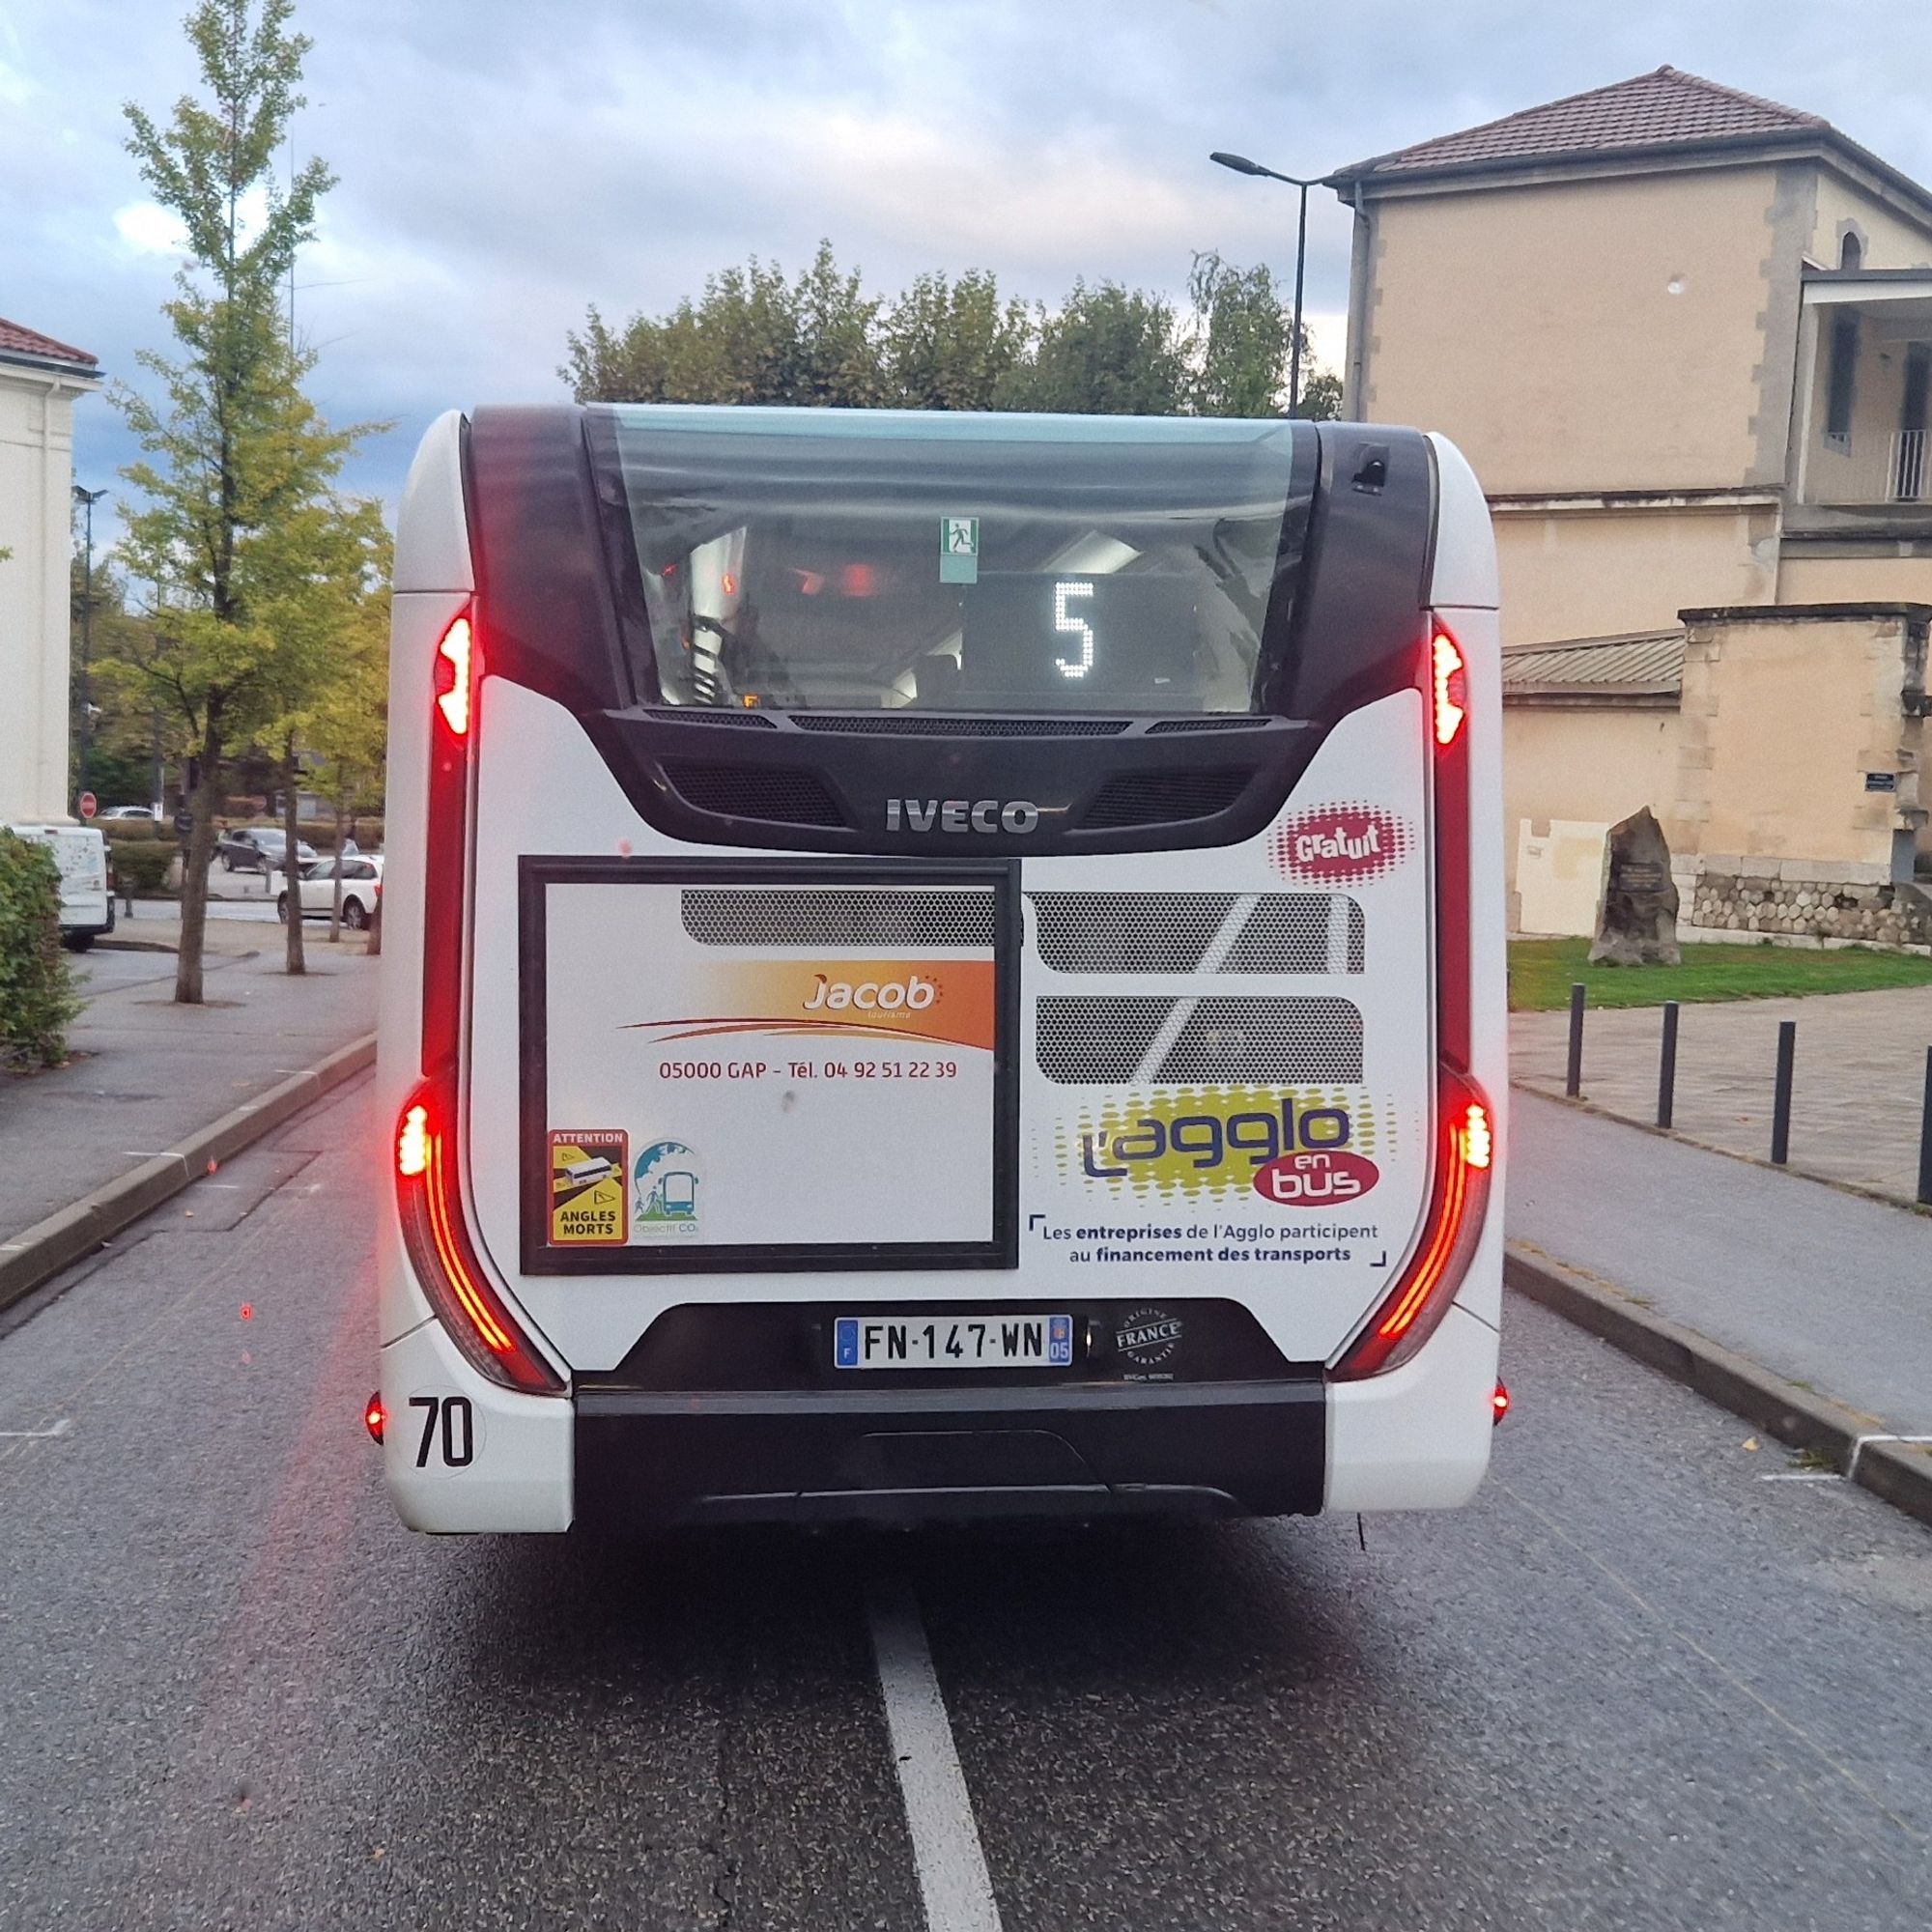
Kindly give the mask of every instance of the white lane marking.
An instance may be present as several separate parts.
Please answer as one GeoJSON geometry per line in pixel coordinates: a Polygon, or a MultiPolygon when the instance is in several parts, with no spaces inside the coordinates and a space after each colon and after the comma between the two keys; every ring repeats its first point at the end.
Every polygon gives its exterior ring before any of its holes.
{"type": "Polygon", "coordinates": [[[868,1618],[893,1754],[911,1839],[927,1932],[1001,1932],[1001,1921],[950,1723],[912,1588],[903,1578],[874,1579],[867,1591],[868,1618]]]}
{"type": "Polygon", "coordinates": [[[0,1439],[48,1439],[65,1435],[71,1428],[71,1418],[62,1417],[49,1428],[34,1430],[10,1430],[0,1431],[0,1439]]]}
{"type": "Polygon", "coordinates": [[[1802,1470],[1762,1473],[1759,1480],[1767,1482],[1802,1482],[1808,1483],[1842,1482],[1845,1478],[1836,1471],[1805,1471],[1802,1470]]]}

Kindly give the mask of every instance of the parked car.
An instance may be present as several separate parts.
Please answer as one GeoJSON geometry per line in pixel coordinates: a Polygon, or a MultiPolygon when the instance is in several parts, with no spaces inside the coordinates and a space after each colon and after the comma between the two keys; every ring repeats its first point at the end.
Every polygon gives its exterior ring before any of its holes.
{"type": "MultiPolygon", "coordinates": [[[[358,854],[316,860],[302,867],[298,883],[302,915],[306,918],[327,918],[332,904],[337,865],[342,867],[342,923],[353,930],[363,930],[372,923],[380,900],[383,862],[380,856],[358,854]]],[[[286,923],[290,897],[286,884],[277,896],[277,917],[286,923]]]]}
{"type": "Polygon", "coordinates": [[[99,813],[99,818],[103,821],[123,820],[157,821],[160,815],[152,807],[139,805],[128,805],[111,808],[99,813]]]}
{"type": "MultiPolygon", "coordinates": [[[[285,869],[286,834],[278,827],[244,827],[224,831],[217,839],[215,854],[227,871],[255,870],[267,875],[285,869]]],[[[307,841],[298,839],[298,864],[312,862],[317,856],[307,841]]]]}
{"type": "Polygon", "coordinates": [[[95,827],[59,824],[15,824],[8,828],[21,838],[47,846],[60,872],[60,924],[62,943],[72,952],[88,951],[95,939],[115,929],[108,855],[103,835],[95,827]]]}

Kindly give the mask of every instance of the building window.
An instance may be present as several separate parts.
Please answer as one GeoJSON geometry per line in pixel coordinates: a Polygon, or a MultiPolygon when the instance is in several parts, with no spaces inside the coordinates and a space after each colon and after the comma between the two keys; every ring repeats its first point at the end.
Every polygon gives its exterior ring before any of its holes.
{"type": "Polygon", "coordinates": [[[1862,243],[1857,233],[1847,232],[1841,238],[1838,268],[1842,270],[1860,270],[1862,266],[1862,243]]]}
{"type": "Polygon", "coordinates": [[[1859,333],[1859,317],[1855,310],[1840,307],[1833,312],[1827,388],[1826,421],[1824,439],[1827,445],[1845,452],[1850,448],[1859,333]]]}

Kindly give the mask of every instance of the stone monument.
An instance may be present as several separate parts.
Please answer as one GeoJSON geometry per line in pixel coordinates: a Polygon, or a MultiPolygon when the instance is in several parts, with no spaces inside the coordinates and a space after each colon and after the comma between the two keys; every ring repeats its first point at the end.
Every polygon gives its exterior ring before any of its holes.
{"type": "Polygon", "coordinates": [[[1611,827],[1606,837],[1603,882],[1589,962],[1624,966],[1652,964],[1680,965],[1682,957],[1675,934],[1680,898],[1671,875],[1669,846],[1653,812],[1646,807],[1611,827]]]}

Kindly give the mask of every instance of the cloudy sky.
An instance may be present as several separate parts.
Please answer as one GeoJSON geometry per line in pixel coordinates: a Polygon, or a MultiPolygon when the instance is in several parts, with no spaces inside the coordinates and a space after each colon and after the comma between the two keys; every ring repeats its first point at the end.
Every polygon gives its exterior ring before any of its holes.
{"type": "MultiPolygon", "coordinates": [[[[1051,298],[1079,274],[1179,291],[1194,248],[1293,268],[1293,194],[1208,165],[1207,151],[1226,147],[1306,175],[1667,63],[1822,114],[1909,173],[1932,182],[1932,130],[1921,81],[1932,69],[1932,7],[1877,0],[298,0],[298,22],[315,40],[296,145],[327,158],[341,178],[298,271],[298,323],[322,355],[315,391],[336,419],[395,418],[358,460],[350,483],[392,498],[421,427],[447,405],[558,397],[563,336],[593,300],[611,318],[669,306],[713,270],[753,253],[799,268],[823,235],[878,288],[894,289],[922,268],[989,267],[1015,292],[1051,298]]],[[[141,384],[135,351],[165,346],[157,310],[175,268],[170,236],[125,153],[122,102],[132,97],[160,118],[195,76],[179,22],[184,0],[0,0],[0,314],[93,351],[112,373],[141,384]]],[[[1350,243],[1348,214],[1325,193],[1311,198],[1309,302],[1325,360],[1339,357],[1350,243]]],[[[129,446],[109,403],[93,398],[77,412],[77,477],[112,486],[129,446]]]]}

